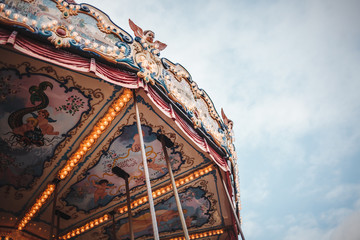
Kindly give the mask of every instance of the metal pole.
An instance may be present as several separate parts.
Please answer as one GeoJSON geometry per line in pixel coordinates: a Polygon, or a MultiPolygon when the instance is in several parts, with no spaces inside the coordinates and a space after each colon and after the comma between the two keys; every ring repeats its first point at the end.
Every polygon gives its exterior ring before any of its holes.
{"type": "Polygon", "coordinates": [[[127,176],[125,179],[126,187],[127,201],[128,211],[129,225],[131,240],[134,240],[134,235],[132,219],[131,207],[130,198],[129,181],[127,176]]]}
{"type": "Polygon", "coordinates": [[[148,198],[149,202],[149,206],[151,215],[152,223],[154,238],[155,240],[159,240],[159,234],[157,225],[156,216],[152,194],[150,179],[149,175],[147,162],[145,148],[144,149],[144,144],[142,132],[140,119],[138,106],[137,104],[136,95],[135,91],[133,91],[134,99],[134,103],[136,114],[137,127],[140,140],[142,158],[143,162],[144,171],[147,189],[148,198]]]}
{"type": "Polygon", "coordinates": [[[177,189],[171,165],[165,144],[164,138],[166,137],[164,135],[160,135],[163,150],[165,157],[166,162],[172,185],[174,194],[176,201],[178,211],[182,226],[184,234],[186,240],[190,240],[189,236],[185,220],[181,204],[177,189]]]}
{"type": "Polygon", "coordinates": [[[234,206],[227,188],[221,173],[219,169],[219,174],[222,181],[223,186],[225,190],[227,197],[228,200],[232,209],[237,225],[241,236],[242,240],[245,240],[245,238],[242,231],[240,222],[237,216],[234,206]]]}
{"type": "Polygon", "coordinates": [[[53,201],[52,213],[51,220],[50,238],[51,239],[55,239],[53,235],[53,233],[55,222],[55,212],[56,208],[57,192],[57,182],[55,185],[53,201]]]}
{"type": "Polygon", "coordinates": [[[60,222],[60,215],[57,215],[57,222],[56,231],[56,235],[55,239],[57,240],[59,236],[59,232],[60,222]]]}

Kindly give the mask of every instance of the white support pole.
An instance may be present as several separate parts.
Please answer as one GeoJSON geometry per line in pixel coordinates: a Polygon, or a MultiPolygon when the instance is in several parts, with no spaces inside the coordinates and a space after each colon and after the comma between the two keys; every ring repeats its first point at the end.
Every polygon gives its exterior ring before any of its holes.
{"type": "Polygon", "coordinates": [[[163,150],[165,157],[166,162],[172,185],[174,194],[176,201],[178,211],[182,226],[184,234],[186,240],[190,240],[189,236],[185,220],[181,204],[177,189],[175,181],[172,170],[171,163],[170,163],[166,147],[164,142],[164,138],[162,137],[161,136],[161,141],[163,150]]]}
{"type": "Polygon", "coordinates": [[[242,231],[240,222],[237,215],[232,201],[229,193],[223,178],[219,169],[219,174],[221,178],[223,186],[227,196],[227,198],[229,202],[233,212],[235,220],[236,220],[237,226],[239,230],[242,240],[245,240],[245,238],[242,231]]]}
{"type": "Polygon", "coordinates": [[[136,98],[135,89],[133,93],[134,100],[134,104],[136,113],[136,119],[138,132],[140,140],[142,158],[143,162],[144,171],[147,189],[149,204],[150,211],[151,215],[152,223],[154,238],[155,240],[159,240],[159,234],[157,225],[156,216],[152,194],[150,179],[149,175],[147,162],[145,149],[144,146],[143,136],[141,126],[139,111],[136,98]]]}

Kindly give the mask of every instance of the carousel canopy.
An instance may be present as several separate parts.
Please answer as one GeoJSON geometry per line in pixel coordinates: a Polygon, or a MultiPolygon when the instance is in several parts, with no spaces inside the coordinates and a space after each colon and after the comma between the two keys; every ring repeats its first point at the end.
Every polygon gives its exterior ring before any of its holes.
{"type": "Polygon", "coordinates": [[[134,37],[113,23],[106,14],[89,5],[59,0],[8,0],[0,1],[0,106],[1,110],[0,147],[0,196],[0,239],[132,239],[154,239],[157,231],[160,239],[236,239],[241,230],[239,219],[239,188],[237,174],[236,154],[233,143],[232,122],[223,113],[223,120],[219,116],[206,92],[199,88],[184,67],[159,56],[166,44],[154,39],[153,31],[144,31],[129,19],[129,24],[134,33],[134,37]]]}

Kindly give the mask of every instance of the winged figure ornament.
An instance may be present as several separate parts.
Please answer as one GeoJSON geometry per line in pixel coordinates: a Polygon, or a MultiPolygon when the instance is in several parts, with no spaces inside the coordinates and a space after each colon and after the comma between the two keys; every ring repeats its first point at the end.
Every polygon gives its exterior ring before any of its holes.
{"type": "Polygon", "coordinates": [[[150,48],[158,49],[160,51],[164,50],[167,46],[166,44],[159,41],[158,40],[154,41],[155,35],[155,33],[154,32],[150,30],[146,30],[144,31],[138,26],[130,19],[129,18],[129,23],[130,27],[133,31],[135,36],[141,39],[141,43],[142,43],[146,46],[144,47],[150,46],[150,48]],[[147,45],[144,44],[146,43],[147,45]]]}
{"type": "Polygon", "coordinates": [[[224,123],[229,130],[231,131],[233,127],[233,121],[229,119],[228,119],[223,110],[223,108],[221,108],[221,113],[224,123]]]}

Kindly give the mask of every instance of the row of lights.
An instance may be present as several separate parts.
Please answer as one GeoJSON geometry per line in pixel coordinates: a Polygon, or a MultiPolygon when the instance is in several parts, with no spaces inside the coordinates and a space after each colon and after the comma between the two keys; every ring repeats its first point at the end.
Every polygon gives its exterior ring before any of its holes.
{"type": "Polygon", "coordinates": [[[172,73],[178,77],[182,77],[188,79],[189,79],[190,75],[189,77],[189,74],[182,70],[175,69],[177,68],[173,66],[170,66],[169,69],[172,73]]]}
{"type": "Polygon", "coordinates": [[[122,53],[124,54],[126,50],[127,49],[123,46],[122,45],[119,49],[117,46],[111,47],[106,47],[102,45],[99,47],[99,44],[95,42],[91,44],[91,41],[87,39],[85,41],[85,46],[87,46],[91,47],[95,49],[99,48],[100,52],[101,51],[108,54],[114,54],[118,50],[122,53]]]}
{"type": "Polygon", "coordinates": [[[69,6],[69,9],[74,10],[78,10],[80,9],[80,5],[77,4],[77,5],[70,4],[65,1],[61,0],[57,0],[58,3],[60,3],[65,7],[69,6]]]}
{"type": "MultiPolygon", "coordinates": [[[[224,231],[223,229],[220,229],[216,230],[212,230],[201,233],[198,233],[189,235],[189,238],[192,239],[197,239],[207,237],[218,235],[220,235],[224,233],[224,231]]],[[[171,240],[184,240],[187,238],[183,237],[178,237],[174,238],[169,239],[171,240]]]]}
{"type": "Polygon", "coordinates": [[[0,236],[0,239],[3,240],[12,240],[14,239],[8,236],[0,236]]]}
{"type": "MultiPolygon", "coordinates": [[[[176,181],[175,182],[177,188],[201,176],[208,173],[214,169],[211,165],[196,171],[176,181]]],[[[157,198],[169,192],[173,189],[171,184],[153,191],[152,194],[153,198],[157,198]]],[[[131,202],[131,207],[132,209],[137,207],[147,202],[148,201],[148,197],[144,196],[131,202]]],[[[118,210],[119,213],[122,214],[128,211],[128,206],[123,206],[125,207],[119,207],[118,210]]]]}
{"type": "Polygon", "coordinates": [[[64,239],[63,240],[72,238],[85,232],[90,230],[95,227],[108,221],[109,220],[109,216],[110,215],[106,214],[103,216],[98,218],[87,223],[83,226],[75,229],[68,233],[60,237],[60,239],[64,239]]]}
{"type": "Polygon", "coordinates": [[[36,202],[25,215],[20,222],[18,226],[18,230],[22,230],[26,225],[35,215],[47,200],[52,194],[54,192],[55,188],[55,184],[53,183],[49,184],[48,184],[45,190],[36,201],[36,202]]]}
{"type": "MultiPolygon", "coordinates": [[[[14,13],[12,17],[12,18],[16,21],[20,20],[22,23],[27,24],[28,20],[28,18],[27,17],[23,17],[19,14],[18,13],[14,13]]],[[[10,19],[11,19],[12,10],[8,9],[4,11],[5,16],[10,19]]],[[[0,12],[2,12],[5,8],[6,5],[4,3],[0,3],[0,12]]],[[[34,27],[37,23],[37,21],[36,20],[32,20],[31,23],[32,26],[34,27]]]]}
{"type": "Polygon", "coordinates": [[[125,89],[123,93],[119,98],[115,100],[104,115],[96,124],[90,133],[81,142],[79,147],[71,156],[64,167],[60,170],[57,177],[61,180],[65,179],[66,177],[72,170],[83,158],[88,151],[93,147],[97,140],[100,136],[110,125],[114,118],[118,115],[125,105],[129,102],[132,97],[132,91],[129,89],[125,89]]]}
{"type": "Polygon", "coordinates": [[[111,31],[118,32],[121,30],[119,28],[118,30],[115,26],[109,25],[105,23],[105,19],[97,12],[92,9],[90,9],[90,14],[96,18],[102,26],[102,27],[106,29],[110,29],[111,31]]]}
{"type": "MultiPolygon", "coordinates": [[[[179,187],[191,181],[212,171],[213,167],[211,165],[196,171],[176,181],[176,187],[179,187]]],[[[63,239],[68,239],[72,237],[74,237],[98,225],[101,223],[99,219],[96,219],[68,233],[61,237],[63,239]]],[[[152,192],[154,198],[160,197],[162,195],[172,190],[172,186],[168,184],[168,186],[158,189],[152,192]]],[[[131,202],[131,207],[132,209],[137,207],[148,202],[148,198],[149,197],[145,196],[131,202]]],[[[120,207],[116,210],[121,214],[122,214],[128,211],[128,206],[123,206],[125,207],[120,207]]],[[[104,217],[107,216],[106,214],[104,217]]],[[[212,235],[207,235],[210,236],[212,235]]]]}

